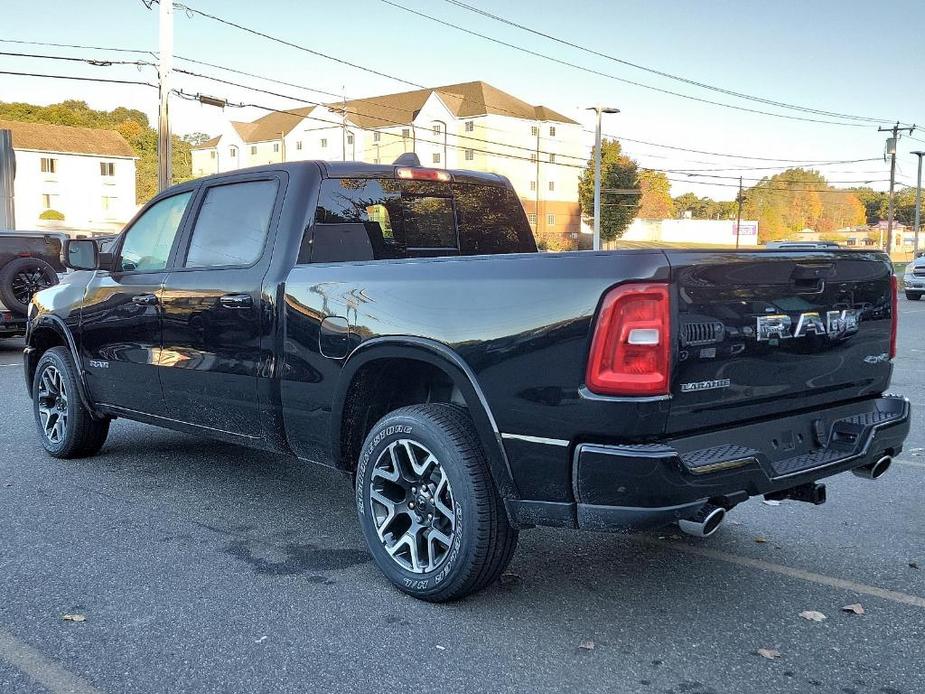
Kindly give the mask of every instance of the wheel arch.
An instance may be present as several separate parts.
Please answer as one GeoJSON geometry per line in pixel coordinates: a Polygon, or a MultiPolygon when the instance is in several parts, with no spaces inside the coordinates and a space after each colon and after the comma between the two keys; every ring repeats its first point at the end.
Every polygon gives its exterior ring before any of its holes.
{"type": "Polygon", "coordinates": [[[66,347],[71,354],[78,377],[79,395],[82,403],[95,417],[99,416],[90,399],[84,371],[75,339],[71,331],[62,318],[52,314],[45,314],[39,316],[30,323],[27,333],[24,365],[27,391],[32,398],[32,382],[39,362],[43,354],[53,347],[62,346],[66,347]]]}
{"type": "MultiPolygon", "coordinates": [[[[358,377],[366,370],[380,362],[384,365],[397,360],[421,363],[439,371],[457,388],[468,411],[488,460],[491,476],[502,499],[518,499],[518,493],[502,442],[499,429],[474,373],[458,354],[446,345],[429,339],[412,337],[385,337],[372,339],[359,346],[348,358],[341,375],[332,405],[331,446],[338,468],[349,470],[353,468],[345,423],[358,377]]],[[[363,432],[360,443],[368,432],[363,432]]]]}

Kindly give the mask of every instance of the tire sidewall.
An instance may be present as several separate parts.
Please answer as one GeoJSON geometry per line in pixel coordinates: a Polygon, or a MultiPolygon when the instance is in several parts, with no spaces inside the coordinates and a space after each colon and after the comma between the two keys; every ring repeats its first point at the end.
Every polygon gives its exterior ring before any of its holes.
{"type": "Polygon", "coordinates": [[[380,421],[368,435],[358,462],[355,495],[355,501],[363,534],[378,566],[395,585],[405,592],[421,597],[444,591],[466,578],[467,569],[471,566],[475,539],[475,522],[469,515],[475,510],[473,482],[466,470],[458,451],[441,428],[422,418],[393,413],[380,421]],[[427,573],[414,573],[403,568],[388,554],[376,531],[369,493],[373,470],[379,457],[391,443],[402,439],[411,439],[420,443],[434,454],[447,475],[453,494],[456,529],[448,556],[434,571],[427,573]]]}
{"type": "Polygon", "coordinates": [[[81,406],[77,389],[70,363],[54,350],[49,350],[40,359],[36,369],[32,388],[34,417],[37,431],[43,446],[46,450],[54,455],[60,455],[73,445],[78,414],[77,408],[81,406]],[[64,435],[61,441],[57,443],[51,442],[45,434],[39,413],[39,386],[42,374],[49,365],[54,366],[60,373],[67,389],[67,422],[64,435]]]}

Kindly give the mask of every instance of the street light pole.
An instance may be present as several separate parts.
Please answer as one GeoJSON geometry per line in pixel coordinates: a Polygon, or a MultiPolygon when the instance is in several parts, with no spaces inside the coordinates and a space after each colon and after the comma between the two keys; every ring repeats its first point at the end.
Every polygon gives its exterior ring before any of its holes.
{"type": "Polygon", "coordinates": [[[925,151],[914,151],[910,153],[916,155],[918,159],[917,174],[917,182],[914,213],[914,255],[917,255],[919,250],[919,239],[921,223],[921,205],[922,183],[922,162],[925,155],[925,151]]]}
{"type": "Polygon", "coordinates": [[[603,113],[613,114],[620,113],[619,109],[597,105],[586,110],[594,110],[596,115],[595,141],[594,178],[593,241],[593,250],[600,250],[601,242],[600,230],[601,216],[602,141],[601,123],[603,113]]]}

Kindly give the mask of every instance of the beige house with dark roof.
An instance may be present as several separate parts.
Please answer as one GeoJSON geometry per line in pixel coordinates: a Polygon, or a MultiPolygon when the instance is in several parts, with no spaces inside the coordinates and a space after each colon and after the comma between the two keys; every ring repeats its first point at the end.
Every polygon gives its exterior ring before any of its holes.
{"type": "Polygon", "coordinates": [[[286,112],[272,112],[252,122],[229,121],[219,135],[193,149],[193,173],[197,176],[284,161],[319,159],[335,161],[352,160],[389,164],[404,152],[416,152],[424,166],[480,170],[502,174],[511,180],[539,237],[550,235],[576,239],[580,226],[577,186],[579,175],[590,154],[581,124],[545,106],[534,106],[484,82],[476,81],[292,109],[286,112]]]}
{"type": "Polygon", "coordinates": [[[57,228],[78,232],[117,232],[136,210],[135,193],[135,156],[126,140],[117,131],[4,120],[0,120],[0,129],[10,130],[16,159],[16,173],[14,187],[15,225],[17,229],[57,228]],[[47,219],[63,215],[63,220],[47,219]]]}

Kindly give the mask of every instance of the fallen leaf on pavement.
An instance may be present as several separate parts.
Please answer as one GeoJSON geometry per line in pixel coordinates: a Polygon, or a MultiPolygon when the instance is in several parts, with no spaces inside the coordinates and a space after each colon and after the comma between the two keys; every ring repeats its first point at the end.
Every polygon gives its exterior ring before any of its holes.
{"type": "Polygon", "coordinates": [[[595,644],[593,640],[588,639],[581,642],[578,647],[581,649],[590,651],[595,649],[595,644]]]}
{"type": "Polygon", "coordinates": [[[756,652],[759,655],[765,658],[773,660],[781,658],[781,653],[777,650],[774,649],[758,648],[756,652]]]}
{"type": "Polygon", "coordinates": [[[800,613],[801,617],[809,621],[821,622],[827,619],[826,615],[820,612],[811,610],[807,610],[800,613]]]}
{"type": "Polygon", "coordinates": [[[504,587],[514,586],[522,582],[521,576],[512,572],[508,572],[501,575],[499,581],[500,585],[504,587]]]}
{"type": "Polygon", "coordinates": [[[920,568],[918,563],[914,561],[913,562],[909,562],[909,567],[914,569],[918,569],[920,568]]]}
{"type": "Polygon", "coordinates": [[[86,621],[86,616],[81,614],[63,614],[62,619],[66,621],[78,622],[82,622],[86,621]]]}
{"type": "Polygon", "coordinates": [[[758,536],[753,539],[757,543],[767,543],[768,541],[767,539],[761,536],[758,536]]]}
{"type": "Polygon", "coordinates": [[[769,506],[778,506],[782,503],[778,500],[774,500],[764,499],[763,498],[762,503],[769,506]]]}
{"type": "Polygon", "coordinates": [[[862,615],[866,613],[862,605],[858,603],[851,604],[841,607],[842,611],[849,612],[853,613],[857,615],[862,615]]]}

